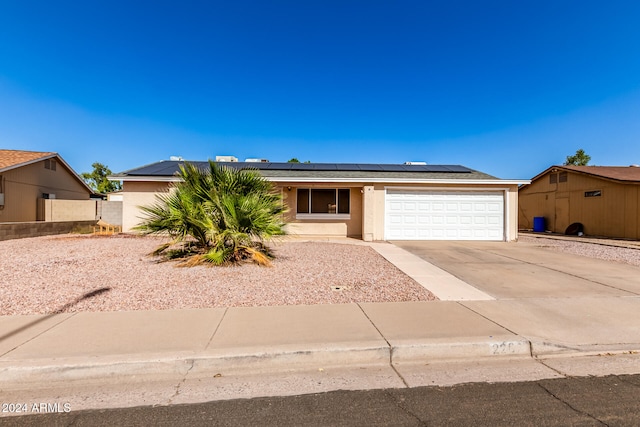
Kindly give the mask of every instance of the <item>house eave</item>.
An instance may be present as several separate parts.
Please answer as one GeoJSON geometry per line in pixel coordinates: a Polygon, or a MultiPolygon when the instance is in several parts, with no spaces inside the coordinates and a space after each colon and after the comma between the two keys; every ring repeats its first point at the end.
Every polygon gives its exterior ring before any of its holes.
{"type": "Polygon", "coordinates": [[[379,178],[375,177],[357,178],[312,178],[306,177],[302,178],[290,177],[268,177],[267,179],[271,181],[287,183],[288,182],[313,183],[319,182],[320,183],[378,183],[401,184],[452,184],[479,185],[483,184],[488,185],[494,185],[498,184],[507,185],[516,185],[529,183],[529,180],[511,180],[489,179],[438,179],[428,178],[420,179],[414,178],[410,179],[394,178],[379,178]]]}
{"type": "MultiPolygon", "coordinates": [[[[552,165],[531,179],[532,183],[537,181],[545,177],[550,173],[558,172],[562,171],[570,173],[607,181],[622,184],[629,184],[636,185],[640,184],[640,180],[615,177],[593,172],[592,170],[580,170],[564,166],[566,165],[552,165]]],[[[620,167],[614,166],[615,169],[620,167]]]]}
{"type": "MultiPolygon", "coordinates": [[[[273,177],[265,177],[267,180],[278,183],[374,183],[397,184],[434,184],[447,185],[451,184],[464,185],[522,185],[529,184],[531,180],[512,180],[490,179],[436,179],[430,178],[418,179],[414,178],[410,179],[370,177],[346,178],[340,178],[298,177],[293,176],[285,177],[273,177]]],[[[170,183],[181,182],[180,178],[176,176],[109,176],[108,179],[112,181],[147,182],[163,182],[170,183]]]]}

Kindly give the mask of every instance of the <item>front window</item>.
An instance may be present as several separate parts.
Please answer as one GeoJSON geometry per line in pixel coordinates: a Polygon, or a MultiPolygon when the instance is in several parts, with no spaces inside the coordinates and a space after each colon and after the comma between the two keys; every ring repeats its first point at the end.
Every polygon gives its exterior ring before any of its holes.
{"type": "Polygon", "coordinates": [[[350,189],[319,189],[299,188],[297,191],[297,214],[322,215],[327,215],[328,217],[332,215],[350,215],[350,189]]]}

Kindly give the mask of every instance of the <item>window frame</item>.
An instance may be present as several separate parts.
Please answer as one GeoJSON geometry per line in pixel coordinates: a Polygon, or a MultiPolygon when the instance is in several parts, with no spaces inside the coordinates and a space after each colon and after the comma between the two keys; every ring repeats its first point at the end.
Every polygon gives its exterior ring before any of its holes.
{"type": "Polygon", "coordinates": [[[55,159],[45,159],[44,162],[44,168],[48,170],[55,171],[56,171],[56,167],[57,167],[55,159]]]}
{"type": "Polygon", "coordinates": [[[345,187],[332,187],[328,188],[318,187],[300,187],[296,189],[296,219],[312,219],[335,220],[347,220],[351,219],[351,188],[345,187]],[[312,213],[312,194],[313,190],[334,190],[336,204],[335,213],[312,213]],[[298,201],[300,192],[305,190],[307,191],[308,208],[308,212],[298,212],[298,201]],[[344,190],[348,191],[348,209],[349,209],[348,213],[339,213],[341,209],[340,206],[340,197],[339,190],[344,190]]]}
{"type": "Polygon", "coordinates": [[[568,172],[564,171],[558,173],[558,183],[564,183],[568,182],[568,172]]]}

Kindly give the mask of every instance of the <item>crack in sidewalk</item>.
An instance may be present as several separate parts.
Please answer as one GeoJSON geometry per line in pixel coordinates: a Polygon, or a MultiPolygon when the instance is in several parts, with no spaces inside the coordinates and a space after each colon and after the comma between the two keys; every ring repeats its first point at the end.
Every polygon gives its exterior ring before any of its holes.
{"type": "Polygon", "coordinates": [[[393,364],[393,347],[372,320],[367,314],[359,303],[355,303],[360,309],[364,315],[379,334],[383,338],[387,345],[389,349],[389,365],[391,368],[400,379],[406,388],[410,388],[409,384],[396,368],[393,364]]]}
{"type": "Polygon", "coordinates": [[[504,326],[490,318],[486,316],[471,308],[464,304],[465,301],[456,301],[457,304],[465,308],[475,314],[483,318],[500,327],[513,334],[517,337],[520,337],[526,340],[529,344],[530,349],[532,357],[533,357],[532,351],[532,345],[531,341],[520,335],[516,332],[504,326]]]}
{"type": "Polygon", "coordinates": [[[224,311],[222,316],[216,327],[204,348],[204,349],[208,348],[211,342],[215,336],[225,318],[227,313],[229,310],[228,306],[224,311]]]}
{"type": "MultiPolygon", "coordinates": [[[[172,404],[174,399],[180,394],[182,385],[186,382],[188,376],[195,366],[196,360],[194,359],[188,359],[189,367],[182,378],[175,387],[175,391],[173,395],[168,399],[168,405],[172,404]]],[[[225,318],[229,309],[228,307],[224,310],[223,314],[206,344],[203,349],[205,349],[208,347],[215,336],[225,318]]]]}
{"type": "Polygon", "coordinates": [[[535,356],[532,356],[533,360],[538,363],[554,372],[555,372],[565,378],[570,378],[571,376],[547,364],[544,360],[539,358],[535,356]]]}
{"type": "MultiPolygon", "coordinates": [[[[0,354],[0,358],[8,354],[22,346],[32,341],[53,329],[76,316],[79,312],[75,312],[57,322],[46,329],[37,334],[33,336],[29,339],[19,344],[5,352],[0,354]]],[[[0,341],[8,338],[32,327],[39,323],[43,322],[58,315],[63,313],[56,314],[47,315],[30,323],[19,328],[11,332],[0,337],[0,341]]]]}

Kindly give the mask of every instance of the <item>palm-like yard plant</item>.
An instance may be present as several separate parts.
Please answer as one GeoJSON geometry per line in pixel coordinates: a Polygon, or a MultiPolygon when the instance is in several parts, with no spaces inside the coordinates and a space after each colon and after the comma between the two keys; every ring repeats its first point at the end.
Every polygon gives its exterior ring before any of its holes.
{"type": "Polygon", "coordinates": [[[160,196],[154,205],[140,207],[147,216],[136,229],[146,234],[168,234],[173,241],[159,247],[154,253],[165,255],[169,258],[183,258],[184,262],[179,265],[196,265],[201,263],[222,264],[251,260],[262,265],[268,265],[271,255],[264,242],[275,236],[284,234],[282,216],[284,209],[281,197],[275,190],[274,185],[255,170],[239,170],[209,162],[208,169],[203,170],[188,162],[181,167],[178,176],[182,179],[168,193],[160,196]]]}

